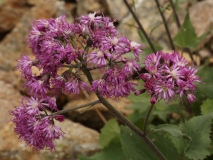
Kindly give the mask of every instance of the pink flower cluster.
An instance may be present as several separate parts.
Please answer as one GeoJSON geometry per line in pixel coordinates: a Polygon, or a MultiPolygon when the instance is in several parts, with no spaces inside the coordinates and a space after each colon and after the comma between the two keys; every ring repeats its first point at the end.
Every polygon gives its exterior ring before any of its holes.
{"type": "MultiPolygon", "coordinates": [[[[26,87],[31,98],[23,98],[23,102],[10,113],[14,116],[13,121],[16,125],[15,132],[28,144],[39,150],[45,148],[54,149],[54,145],[53,141],[60,138],[64,134],[60,127],[54,125],[54,120],[63,121],[63,116],[54,114],[49,115],[47,110],[58,111],[56,103],[56,99],[60,93],[78,95],[83,89],[89,92],[93,91],[103,96],[110,98],[127,97],[133,91],[138,94],[135,88],[135,83],[131,82],[134,71],[137,74],[140,68],[137,62],[144,46],[125,37],[120,37],[112,21],[108,18],[95,12],[84,16],[77,18],[75,23],[68,23],[65,19],[65,15],[55,19],[43,20],[45,19],[35,21],[33,25],[28,38],[28,42],[34,56],[32,61],[27,55],[23,55],[19,61],[18,68],[21,72],[21,76],[25,79],[24,87],[26,87]],[[89,75],[89,83],[83,80],[85,75],[83,74],[95,69],[100,70],[102,74],[102,78],[93,80],[93,76],[89,75]],[[40,74],[35,74],[31,71],[33,66],[40,70],[40,74]],[[129,60],[125,58],[125,54],[132,52],[132,56],[129,60]]],[[[160,52],[148,55],[145,59],[145,67],[148,72],[140,75],[141,79],[145,82],[144,88],[151,96],[151,103],[153,104],[158,100],[172,100],[177,93],[181,97],[185,94],[190,102],[194,101],[195,97],[192,92],[195,91],[195,87],[194,82],[200,82],[200,78],[194,74],[198,71],[189,65],[178,53],[174,52],[171,54],[160,52]]]]}
{"type": "Polygon", "coordinates": [[[41,20],[36,20],[33,24],[28,37],[28,42],[34,56],[33,60],[24,54],[19,61],[18,68],[21,72],[21,76],[25,79],[24,87],[29,91],[30,98],[24,98],[22,104],[10,113],[14,116],[13,122],[16,124],[15,131],[26,143],[38,149],[42,149],[46,147],[50,149],[54,149],[53,140],[58,138],[64,134],[59,127],[54,125],[54,119],[60,121],[64,118],[48,115],[47,110],[58,111],[56,104],[56,99],[60,93],[78,95],[82,90],[99,92],[103,96],[112,98],[123,97],[127,97],[131,91],[135,91],[134,87],[134,83],[130,82],[133,72],[139,69],[137,62],[144,46],[125,37],[120,37],[112,21],[108,18],[96,13],[91,13],[77,18],[75,23],[67,23],[65,16],[61,16],[55,19],[41,20]],[[94,80],[90,83],[83,81],[82,72],[83,68],[89,71],[95,69],[99,69],[103,74],[102,78],[94,80]],[[133,52],[131,60],[124,58],[124,55],[129,52],[133,52]],[[35,74],[31,71],[33,66],[40,70],[40,74],[35,74]]]}
{"type": "Polygon", "coordinates": [[[48,99],[43,99],[39,100],[36,98],[24,98],[21,105],[19,106],[13,111],[10,114],[14,116],[13,122],[15,123],[15,129],[14,127],[15,132],[19,135],[19,138],[25,140],[25,142],[29,145],[33,147],[37,150],[43,149],[45,147],[51,150],[55,148],[53,141],[53,140],[58,139],[62,136],[64,135],[64,133],[61,129],[61,128],[55,125],[54,122],[53,118],[54,118],[59,121],[63,121],[63,116],[59,115],[54,117],[48,116],[45,112],[45,107],[49,107],[51,104],[48,99]]]}
{"type": "Polygon", "coordinates": [[[139,61],[139,54],[141,53],[144,46],[125,37],[119,37],[117,30],[110,19],[96,13],[89,13],[91,14],[77,18],[77,22],[71,24],[66,21],[64,15],[55,19],[43,20],[38,20],[34,23],[28,39],[30,46],[35,57],[35,60],[30,60],[28,56],[24,55],[19,62],[19,66],[18,66],[22,73],[22,77],[26,79],[25,87],[29,88],[30,94],[39,97],[46,96],[49,91],[55,94],[62,93],[79,94],[80,90],[95,91],[99,91],[103,96],[110,97],[125,97],[129,95],[130,91],[134,91],[134,84],[130,82],[133,71],[136,71],[140,68],[136,62],[139,61]],[[103,75],[103,79],[95,80],[91,86],[81,80],[79,74],[84,65],[88,70],[94,68],[98,69],[102,68],[103,75]],[[38,68],[42,71],[40,75],[33,75],[31,69],[32,65],[38,68]],[[124,55],[130,52],[134,52],[131,60],[124,58],[124,55]],[[62,74],[58,74],[58,70],[63,67],[69,68],[62,74]],[[124,91],[118,94],[117,87],[124,91]],[[97,84],[101,81],[104,86],[99,85],[97,88],[97,84]],[[107,76],[110,74],[114,76],[107,76]]]}
{"type": "Polygon", "coordinates": [[[161,100],[161,99],[170,101],[171,100],[175,98],[175,95],[179,95],[180,99],[185,94],[189,102],[193,102],[196,98],[193,94],[193,93],[196,89],[194,82],[200,82],[200,78],[199,77],[195,75],[197,71],[194,66],[190,66],[188,62],[176,52],[174,50],[171,54],[160,51],[155,54],[154,53],[149,55],[145,58],[145,68],[148,72],[149,73],[144,73],[140,75],[140,78],[145,82],[144,86],[146,91],[151,95],[151,99],[150,101],[153,105],[157,100],[161,100]]]}

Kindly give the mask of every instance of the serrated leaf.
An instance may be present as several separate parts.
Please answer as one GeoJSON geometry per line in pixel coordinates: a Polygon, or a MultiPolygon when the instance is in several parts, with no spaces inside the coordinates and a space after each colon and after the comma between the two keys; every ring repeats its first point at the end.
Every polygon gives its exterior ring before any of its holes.
{"type": "Polygon", "coordinates": [[[126,156],[128,160],[137,160],[141,159],[148,160],[157,160],[158,158],[148,146],[142,139],[141,137],[140,137],[128,128],[123,126],[121,126],[121,133],[120,138],[123,151],[126,156]]]}
{"type": "Polygon", "coordinates": [[[199,76],[202,77],[202,82],[204,83],[201,83],[197,84],[197,86],[202,93],[207,97],[211,99],[213,99],[213,87],[212,83],[213,77],[213,68],[211,67],[205,67],[201,69],[198,73],[199,76]]]}
{"type": "Polygon", "coordinates": [[[201,38],[198,38],[196,34],[193,26],[190,19],[189,13],[187,13],[185,17],[184,23],[183,24],[177,34],[174,38],[174,44],[181,48],[189,48],[193,49],[197,47],[197,46],[201,40],[201,38]]]}
{"type": "Polygon", "coordinates": [[[197,88],[196,92],[194,94],[196,98],[195,100],[191,105],[194,115],[194,116],[198,116],[201,115],[201,106],[203,101],[206,100],[207,97],[205,95],[200,89],[201,88],[197,88]]]}
{"type": "Polygon", "coordinates": [[[213,112],[213,99],[208,99],[202,102],[204,103],[201,105],[201,112],[204,116],[204,114],[208,114],[212,112],[213,112]]]}
{"type": "Polygon", "coordinates": [[[180,160],[180,156],[177,151],[177,150],[174,145],[169,138],[163,136],[163,135],[156,134],[154,135],[153,135],[151,139],[153,140],[153,142],[156,146],[162,153],[167,159],[168,160],[180,160]]]}
{"type": "Polygon", "coordinates": [[[153,131],[156,132],[165,132],[171,134],[173,136],[178,138],[181,137],[188,140],[191,140],[191,138],[185,134],[183,134],[181,130],[178,126],[170,124],[162,124],[164,125],[160,125],[156,127],[153,131]]]}
{"type": "Polygon", "coordinates": [[[80,160],[112,160],[110,159],[115,160],[125,160],[127,159],[124,154],[122,150],[121,144],[119,139],[118,137],[114,139],[113,140],[109,145],[100,152],[90,157],[83,156],[79,156],[80,160]]]}
{"type": "Polygon", "coordinates": [[[212,115],[208,114],[208,115],[199,116],[191,118],[191,119],[184,124],[180,125],[181,129],[182,127],[182,132],[191,137],[192,140],[190,141],[182,139],[175,138],[171,138],[173,143],[176,147],[181,155],[182,154],[183,154],[190,159],[196,160],[200,160],[211,154],[210,149],[210,145],[211,141],[210,136],[211,129],[212,115]]]}
{"type": "Polygon", "coordinates": [[[184,111],[180,109],[179,104],[178,105],[179,101],[170,102],[168,105],[167,102],[161,100],[160,102],[156,103],[155,107],[152,112],[152,116],[153,115],[166,123],[167,123],[169,122],[167,121],[172,119],[168,119],[168,114],[176,112],[174,113],[177,113],[179,115],[183,115],[184,113],[184,111]]]}
{"type": "Polygon", "coordinates": [[[102,148],[106,147],[114,138],[118,137],[120,133],[120,129],[116,120],[114,119],[110,119],[112,120],[109,120],[101,130],[101,133],[99,138],[99,142],[102,148]]]}

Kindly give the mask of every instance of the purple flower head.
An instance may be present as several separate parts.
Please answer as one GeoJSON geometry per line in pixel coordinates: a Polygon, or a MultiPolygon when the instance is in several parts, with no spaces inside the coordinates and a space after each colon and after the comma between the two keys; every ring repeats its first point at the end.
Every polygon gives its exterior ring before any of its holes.
{"type": "Polygon", "coordinates": [[[28,56],[24,55],[23,55],[19,61],[18,59],[18,63],[19,63],[17,67],[19,70],[20,68],[21,74],[22,72],[22,77],[26,78],[30,76],[32,76],[32,72],[31,68],[32,66],[32,62],[29,58],[28,56]]]}
{"type": "Polygon", "coordinates": [[[96,12],[92,13],[87,14],[89,15],[82,16],[78,18],[80,23],[82,24],[89,25],[96,23],[102,23],[102,18],[104,17],[100,16],[98,16],[97,17],[96,12]]]}
{"type": "MultiPolygon", "coordinates": [[[[84,16],[77,18],[75,23],[68,23],[65,16],[61,16],[56,18],[36,20],[32,25],[28,38],[28,43],[36,60],[31,60],[24,54],[19,61],[18,68],[21,72],[21,76],[26,80],[23,86],[28,89],[30,98],[24,98],[20,106],[10,113],[14,116],[13,121],[15,124],[15,132],[29,145],[39,150],[45,148],[54,149],[54,145],[53,140],[65,135],[60,127],[54,125],[54,120],[61,122],[65,119],[60,115],[54,116],[54,114],[48,115],[47,110],[54,111],[58,111],[56,103],[56,99],[61,93],[78,95],[82,90],[99,92],[101,96],[112,98],[127,97],[132,91],[136,93],[135,87],[135,83],[131,82],[132,78],[134,72],[138,73],[140,68],[137,62],[144,46],[140,44],[130,40],[126,37],[120,37],[111,19],[95,12],[84,16]],[[100,70],[102,75],[101,79],[94,80],[87,72],[95,69],[100,70]],[[31,70],[32,66],[36,66],[40,73],[33,74],[31,70]],[[133,53],[130,60],[126,59],[126,53],[133,53]],[[83,81],[85,74],[92,86],[83,81]]],[[[176,84],[172,81],[171,84],[164,84],[164,86],[170,89],[166,90],[162,89],[162,85],[158,84],[155,88],[150,84],[149,93],[155,91],[157,96],[163,98],[172,96],[170,90],[172,84],[176,84]]],[[[156,78],[162,76],[157,73],[163,69],[158,69],[159,58],[156,58],[156,67],[150,66],[146,68],[152,72],[145,75],[147,84],[151,77],[156,78]]],[[[183,75],[192,81],[199,81],[198,77],[192,75],[197,71],[190,68],[179,73],[180,69],[174,69],[179,74],[183,75]]],[[[193,87],[193,83],[185,85],[179,77],[178,84],[182,85],[182,90],[177,91],[180,95],[187,94],[191,101],[194,98],[186,90],[193,87]]],[[[168,68],[164,72],[171,73],[167,78],[173,79],[173,72],[168,68]]],[[[180,57],[176,57],[175,61],[180,61],[180,57]]],[[[182,61],[178,66],[185,64],[182,61]]]]}
{"type": "Polygon", "coordinates": [[[111,97],[116,97],[114,98],[121,97],[127,97],[130,93],[131,91],[135,91],[134,87],[136,84],[129,81],[129,78],[124,74],[123,74],[122,70],[116,69],[117,68],[114,68],[110,69],[106,72],[105,73],[102,79],[93,81],[93,85],[92,83],[93,90],[98,90],[102,96],[111,97]]]}
{"type": "Polygon", "coordinates": [[[51,78],[53,79],[49,80],[51,81],[51,83],[55,89],[60,89],[64,88],[64,87],[66,80],[63,76],[59,75],[56,76],[51,78]]]}
{"type": "Polygon", "coordinates": [[[110,55],[105,53],[101,51],[96,51],[98,52],[93,52],[88,55],[88,56],[90,60],[93,64],[97,64],[99,66],[103,66],[107,64],[107,57],[111,56],[110,55]]]}
{"type": "Polygon", "coordinates": [[[145,47],[145,46],[136,42],[132,41],[130,43],[130,50],[132,50],[134,54],[135,58],[135,60],[139,61],[139,54],[142,53],[142,49],[146,48],[145,47]]]}
{"type": "Polygon", "coordinates": [[[47,93],[49,89],[49,83],[47,78],[49,77],[46,75],[44,75],[44,76],[40,78],[41,77],[31,77],[28,79],[27,80],[25,84],[26,86],[29,90],[31,95],[40,96],[45,96],[47,93]]]}
{"type": "Polygon", "coordinates": [[[80,89],[85,90],[86,90],[90,91],[91,89],[86,83],[76,78],[73,77],[69,79],[70,80],[66,82],[63,90],[64,93],[68,93],[77,95],[80,94],[80,89]]]}
{"type": "Polygon", "coordinates": [[[129,75],[127,74],[133,75],[133,71],[137,72],[139,69],[139,65],[133,60],[125,60],[126,62],[122,70],[124,74],[129,75]]]}
{"type": "Polygon", "coordinates": [[[57,104],[56,103],[56,99],[57,98],[53,97],[46,96],[44,97],[39,101],[41,101],[43,106],[51,110],[58,111],[57,104]]]}
{"type": "Polygon", "coordinates": [[[39,102],[37,99],[32,98],[27,100],[26,104],[24,103],[23,102],[21,106],[15,108],[15,110],[11,111],[11,115],[15,116],[12,120],[15,124],[15,126],[14,131],[18,134],[20,139],[23,140],[29,145],[33,147],[37,150],[43,149],[46,148],[52,150],[55,148],[53,141],[53,140],[58,139],[62,136],[64,135],[64,133],[60,128],[60,127],[54,125],[54,123],[52,117],[48,116],[47,116],[43,118],[43,114],[41,113],[39,108],[42,106],[41,99],[39,102]],[[37,108],[37,110],[34,109],[37,108]]]}
{"type": "Polygon", "coordinates": [[[194,101],[196,97],[192,94],[196,89],[194,82],[200,82],[200,78],[196,75],[195,75],[197,71],[194,66],[189,66],[189,63],[176,52],[174,50],[171,54],[160,51],[155,54],[154,53],[149,55],[145,58],[145,69],[146,69],[148,73],[144,73],[140,75],[140,78],[145,82],[144,86],[146,90],[152,96],[151,100],[153,104],[154,103],[154,99],[159,100],[163,99],[166,100],[170,101],[170,100],[174,99],[175,95],[179,94],[180,99],[185,94],[190,103],[194,101]]]}

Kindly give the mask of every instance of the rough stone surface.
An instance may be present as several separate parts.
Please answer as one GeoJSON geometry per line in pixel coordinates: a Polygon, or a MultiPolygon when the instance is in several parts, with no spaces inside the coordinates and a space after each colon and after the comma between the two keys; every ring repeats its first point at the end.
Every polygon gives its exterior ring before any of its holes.
{"type": "Polygon", "coordinates": [[[199,45],[197,48],[198,49],[204,46],[204,44],[210,40],[213,36],[213,28],[212,30],[213,22],[213,1],[211,0],[207,0],[203,1],[195,3],[190,7],[189,11],[191,20],[195,29],[195,31],[198,37],[199,37],[205,33],[209,31],[211,31],[210,32],[199,45]]]}
{"type": "MultiPolygon", "coordinates": [[[[100,111],[103,116],[107,121],[115,116],[105,107],[101,104],[96,104],[96,105],[88,109],[88,107],[68,112],[68,117],[72,120],[80,123],[95,129],[101,129],[99,128],[103,127],[104,123],[101,118],[98,114],[97,112],[100,111]]],[[[117,101],[109,99],[108,100],[119,112],[126,116],[130,114],[132,111],[126,108],[126,107],[130,106],[131,102],[126,98],[121,98],[123,99],[118,99],[117,101]]],[[[70,101],[69,103],[65,105],[64,109],[67,109],[81,105],[97,100],[97,97],[93,94],[91,94],[88,98],[84,99],[74,100],[70,101]]]]}
{"type": "MultiPolygon", "coordinates": [[[[123,0],[103,0],[102,3],[107,10],[109,14],[110,14],[113,19],[117,19],[119,21],[123,19],[129,12],[128,8],[126,6],[123,2],[123,0]]],[[[128,3],[131,5],[133,5],[133,1],[132,0],[128,0],[128,3]]],[[[135,0],[134,2],[135,4],[140,0],[135,0]]]]}
{"type": "Polygon", "coordinates": [[[26,2],[23,0],[18,0],[20,1],[14,0],[5,0],[4,2],[0,4],[0,33],[7,32],[11,30],[19,21],[22,16],[28,9],[27,5],[26,7],[26,2]]]}
{"type": "MultiPolygon", "coordinates": [[[[71,12],[74,8],[72,5],[66,4],[62,2],[55,0],[46,0],[39,3],[35,6],[25,13],[19,22],[16,26],[11,32],[12,33],[8,34],[0,44],[0,68],[2,68],[6,70],[10,70],[15,68],[16,64],[16,60],[23,54],[27,52],[28,53],[30,52],[26,45],[26,38],[27,34],[31,27],[33,20],[38,19],[46,19],[64,14],[66,14],[68,18],[71,17],[71,12]],[[69,14],[68,11],[69,9],[71,9],[69,14]]],[[[68,19],[73,22],[73,17],[72,19],[68,19]]]]}
{"type": "Polygon", "coordinates": [[[77,123],[74,123],[69,120],[64,119],[66,120],[65,121],[59,124],[56,121],[56,125],[60,125],[61,126],[63,131],[66,133],[64,137],[59,140],[55,141],[56,150],[53,152],[47,151],[49,150],[36,151],[31,148],[28,146],[23,142],[19,140],[17,135],[13,132],[13,128],[14,126],[12,122],[10,122],[4,125],[4,127],[0,128],[0,159],[3,160],[59,160],[77,160],[78,155],[91,155],[100,150],[100,147],[98,143],[99,133],[95,131],[85,127],[77,123]]]}
{"type": "Polygon", "coordinates": [[[98,11],[103,12],[104,12],[104,8],[103,7],[99,2],[99,0],[77,0],[77,14],[78,16],[88,14],[90,12],[98,11]]]}
{"type": "MultiPolygon", "coordinates": [[[[99,129],[104,125],[103,117],[107,120],[114,117],[106,108],[99,104],[89,108],[84,108],[70,112],[66,115],[69,119],[67,119],[62,123],[58,124],[66,134],[62,139],[55,141],[56,147],[56,152],[51,152],[44,150],[39,152],[31,149],[18,139],[18,137],[13,131],[13,123],[10,122],[11,118],[9,112],[14,106],[18,106],[21,101],[21,93],[27,93],[22,87],[22,80],[20,80],[20,73],[15,70],[17,63],[17,59],[24,53],[30,54],[30,49],[26,47],[25,42],[27,34],[31,27],[33,20],[42,18],[46,19],[62,15],[66,15],[69,22],[73,22],[76,17],[91,12],[97,11],[111,17],[113,19],[117,19],[118,23],[118,28],[121,34],[127,36],[133,41],[142,42],[136,30],[137,25],[122,0],[72,0],[72,3],[66,3],[65,0],[0,0],[0,91],[0,100],[1,104],[0,111],[0,160],[76,160],[79,154],[91,155],[100,150],[98,143],[99,133],[84,126],[99,129]],[[73,123],[70,119],[83,124],[73,123]]],[[[171,52],[171,48],[168,42],[168,38],[158,10],[154,1],[142,0],[135,0],[134,10],[138,16],[140,21],[152,40],[163,46],[163,50],[171,52]],[[158,27],[153,30],[157,25],[158,27]]],[[[213,0],[207,0],[203,1],[192,0],[188,1],[182,1],[178,10],[178,16],[182,25],[187,10],[189,10],[192,23],[198,36],[200,36],[211,28],[213,20],[213,0]]],[[[61,108],[67,109],[97,100],[97,97],[93,94],[89,94],[83,91],[77,98],[71,95],[69,96],[62,95],[58,100],[59,106],[61,108]]],[[[212,55],[213,45],[213,29],[198,47],[198,53],[201,58],[201,62],[212,55]]],[[[112,105],[119,111],[126,116],[132,112],[125,108],[131,104],[127,99],[120,99],[117,101],[109,100],[112,105]]],[[[172,10],[170,9],[165,11],[166,18],[173,38],[176,34],[178,29],[172,15],[172,10]]],[[[94,79],[98,79],[102,75],[98,72],[94,71],[94,79]]],[[[164,7],[168,5],[168,0],[161,0],[161,6],[164,7]]],[[[184,57],[190,60],[188,53],[183,53],[184,57]]],[[[198,62],[199,57],[194,56],[194,59],[198,62]]],[[[33,68],[33,73],[39,72],[33,68]]],[[[133,1],[127,0],[132,5],[133,1]]]]}
{"type": "MultiPolygon", "coordinates": [[[[154,1],[146,1],[140,0],[135,5],[135,12],[138,17],[140,22],[150,38],[165,49],[171,49],[165,29],[164,25],[163,25],[161,17],[154,1]]],[[[180,22],[182,24],[187,11],[186,7],[189,8],[189,12],[192,23],[198,36],[198,37],[207,32],[211,27],[213,23],[213,0],[204,0],[206,1],[195,2],[191,2],[183,1],[177,11],[180,22]]],[[[141,42],[141,40],[136,29],[137,25],[130,12],[127,16],[122,19],[121,23],[118,28],[121,34],[121,35],[125,35],[134,41],[141,42]]],[[[173,37],[177,34],[178,30],[176,23],[173,18],[172,9],[168,9],[170,10],[165,10],[164,14],[166,18],[172,37],[173,37]]],[[[204,46],[205,43],[209,41],[209,40],[213,35],[213,29],[199,45],[197,48],[198,49],[204,46]]],[[[168,1],[161,1],[161,7],[165,7],[168,3],[168,1]]]]}
{"type": "Polygon", "coordinates": [[[9,75],[12,73],[8,73],[1,71],[0,72],[0,92],[0,100],[1,104],[0,109],[0,128],[4,125],[11,120],[11,117],[9,113],[14,107],[19,105],[21,101],[21,96],[18,90],[15,89],[13,85],[12,79],[15,79],[14,76],[9,75]]]}
{"type": "MultiPolygon", "coordinates": [[[[137,0],[139,1],[135,4],[135,8],[134,11],[138,18],[144,29],[152,40],[156,42],[162,46],[166,49],[170,48],[169,47],[169,44],[167,43],[168,39],[165,33],[165,31],[164,26],[163,26],[161,17],[154,1],[149,1],[137,0]],[[152,31],[152,35],[151,33],[152,31]]],[[[126,36],[130,39],[137,42],[141,42],[137,29],[137,25],[130,12],[126,17],[123,18],[119,26],[118,25],[118,29],[121,35],[125,35],[126,36]]],[[[171,11],[166,11],[165,15],[167,19],[171,14],[171,11]]]]}
{"type": "Polygon", "coordinates": [[[189,13],[190,11],[190,17],[196,32],[197,36],[199,37],[208,31],[213,23],[213,1],[211,0],[207,0],[199,2],[193,4],[190,8],[189,13]]]}
{"type": "Polygon", "coordinates": [[[29,5],[37,5],[43,2],[45,0],[26,0],[29,5]]]}

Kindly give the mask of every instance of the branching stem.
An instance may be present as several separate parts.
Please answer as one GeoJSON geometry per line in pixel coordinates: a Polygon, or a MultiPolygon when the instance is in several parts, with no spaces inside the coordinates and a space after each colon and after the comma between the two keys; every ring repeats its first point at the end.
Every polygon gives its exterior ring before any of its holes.
{"type": "Polygon", "coordinates": [[[82,108],[89,106],[92,106],[96,104],[100,103],[100,100],[97,100],[95,101],[81,105],[71,108],[62,110],[51,114],[50,116],[55,116],[60,114],[67,113],[67,112],[82,108]]]}
{"type": "MultiPolygon", "coordinates": [[[[181,26],[176,10],[174,4],[172,0],[169,0],[173,11],[176,22],[178,28],[179,30],[181,26]]],[[[196,62],[193,57],[193,54],[189,48],[185,48],[182,50],[186,50],[188,52],[191,59],[194,64],[197,65],[196,62]]]]}
{"type": "Polygon", "coordinates": [[[175,45],[174,47],[173,41],[171,37],[171,35],[166,21],[165,17],[160,8],[160,4],[159,4],[158,0],[155,0],[156,4],[162,18],[166,31],[171,45],[172,50],[175,50],[175,45]]]}
{"type": "MultiPolygon", "coordinates": [[[[139,135],[150,148],[159,158],[161,160],[167,160],[161,152],[147,136],[136,126],[123,115],[112,106],[106,99],[102,97],[98,91],[96,92],[95,92],[100,102],[109,110],[125,125],[127,126],[138,135],[139,135]]],[[[84,64],[82,67],[82,70],[86,76],[90,84],[92,84],[93,79],[89,71],[84,64]]]]}
{"type": "Polygon", "coordinates": [[[180,29],[181,25],[176,11],[174,4],[172,0],[169,0],[173,11],[176,22],[178,28],[180,29]]]}
{"type": "Polygon", "coordinates": [[[143,130],[144,134],[147,135],[147,128],[148,120],[152,110],[153,110],[154,106],[154,104],[152,104],[149,108],[145,118],[143,130]]]}

